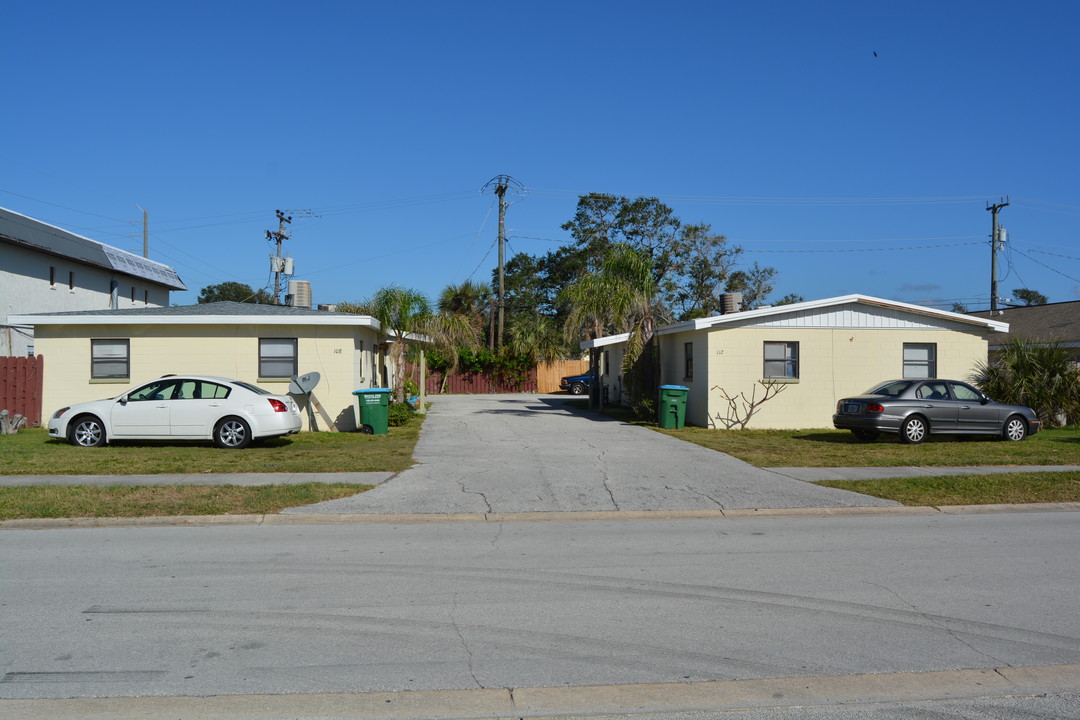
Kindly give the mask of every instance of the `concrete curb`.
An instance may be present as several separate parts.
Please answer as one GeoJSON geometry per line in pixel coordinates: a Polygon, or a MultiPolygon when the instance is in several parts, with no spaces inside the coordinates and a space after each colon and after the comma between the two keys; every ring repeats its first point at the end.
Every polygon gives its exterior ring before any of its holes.
{"type": "Polygon", "coordinates": [[[187,697],[79,698],[54,700],[0,700],[0,714],[32,720],[57,720],[76,716],[85,720],[162,720],[179,716],[218,720],[248,720],[291,717],[356,717],[398,720],[440,717],[455,719],[614,716],[668,713],[689,713],[827,706],[841,704],[845,706],[952,699],[996,698],[1080,692],[1080,665],[990,668],[930,672],[673,683],[569,687],[549,687],[336,694],[187,697]]]}
{"type": "Polygon", "coordinates": [[[618,511],[440,514],[268,514],[115,518],[31,518],[0,521],[0,529],[31,529],[188,526],[195,527],[257,525],[422,524],[469,522],[477,523],[524,522],[565,522],[710,519],[736,519],[754,517],[789,518],[861,517],[911,515],[942,515],[1056,512],[1080,512],[1080,503],[1035,503],[1023,504],[943,506],[814,508],[660,511],[618,511]]]}

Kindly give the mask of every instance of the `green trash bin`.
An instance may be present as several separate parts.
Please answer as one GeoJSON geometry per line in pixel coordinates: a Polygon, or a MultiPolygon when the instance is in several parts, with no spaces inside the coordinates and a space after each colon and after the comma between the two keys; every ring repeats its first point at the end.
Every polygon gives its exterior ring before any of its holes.
{"type": "Polygon", "coordinates": [[[356,398],[356,410],[358,430],[365,434],[388,434],[388,410],[391,391],[389,388],[373,388],[371,389],[357,390],[352,393],[356,398]]]}
{"type": "Polygon", "coordinates": [[[658,418],[659,426],[666,429],[682,429],[685,424],[685,413],[689,387],[674,385],[662,385],[659,390],[658,418]]]}

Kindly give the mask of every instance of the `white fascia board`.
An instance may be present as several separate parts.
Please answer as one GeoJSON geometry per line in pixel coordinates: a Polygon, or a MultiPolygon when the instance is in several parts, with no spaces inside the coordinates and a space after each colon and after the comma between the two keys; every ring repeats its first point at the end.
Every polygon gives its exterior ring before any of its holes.
{"type": "Polygon", "coordinates": [[[616,335],[606,336],[586,341],[582,341],[579,345],[580,349],[585,350],[622,343],[627,341],[629,337],[629,332],[616,335]]]}
{"type": "Polygon", "coordinates": [[[778,306],[774,306],[699,319],[662,327],[657,330],[658,335],[709,328],[728,323],[803,311],[827,308],[852,303],[885,307],[985,327],[997,332],[1008,332],[1008,323],[907,303],[858,294],[837,297],[778,306]]]}
{"type": "Polygon", "coordinates": [[[371,316],[344,314],[332,317],[304,316],[210,315],[171,316],[53,315],[27,315],[9,316],[8,323],[38,326],[54,325],[108,325],[113,326],[136,325],[173,326],[208,325],[327,326],[347,326],[370,327],[377,331],[381,328],[378,321],[371,316]]]}

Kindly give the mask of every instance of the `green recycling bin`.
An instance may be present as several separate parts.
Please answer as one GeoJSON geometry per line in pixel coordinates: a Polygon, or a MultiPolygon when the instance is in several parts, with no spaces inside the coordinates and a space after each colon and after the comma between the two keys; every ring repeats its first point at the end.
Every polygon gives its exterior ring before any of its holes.
{"type": "Polygon", "coordinates": [[[680,429],[684,427],[686,406],[689,387],[674,385],[662,385],[659,390],[658,418],[659,426],[666,429],[680,429]]]}
{"type": "Polygon", "coordinates": [[[357,390],[352,393],[356,398],[356,413],[358,430],[365,434],[388,434],[388,410],[391,391],[389,388],[373,388],[371,389],[357,390]]]}

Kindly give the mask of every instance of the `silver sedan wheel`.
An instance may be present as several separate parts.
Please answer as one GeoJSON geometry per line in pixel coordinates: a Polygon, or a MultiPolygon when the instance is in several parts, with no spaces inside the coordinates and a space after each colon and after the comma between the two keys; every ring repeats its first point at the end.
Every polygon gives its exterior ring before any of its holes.
{"type": "Polygon", "coordinates": [[[917,444],[923,442],[927,434],[928,430],[925,420],[919,416],[914,416],[907,419],[903,424],[900,431],[901,439],[904,443],[913,444],[917,444]]]}
{"type": "Polygon", "coordinates": [[[1024,439],[1027,434],[1027,429],[1026,424],[1019,416],[1012,416],[1006,422],[1003,435],[1008,441],[1019,441],[1024,439]]]}

